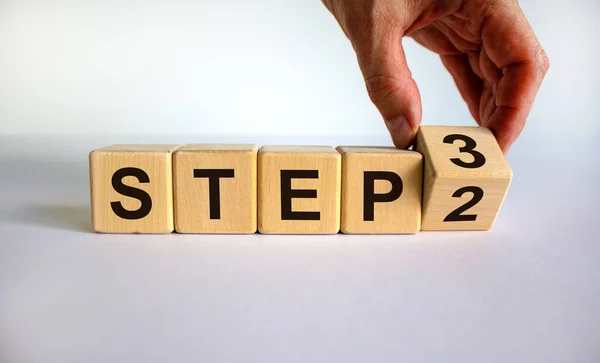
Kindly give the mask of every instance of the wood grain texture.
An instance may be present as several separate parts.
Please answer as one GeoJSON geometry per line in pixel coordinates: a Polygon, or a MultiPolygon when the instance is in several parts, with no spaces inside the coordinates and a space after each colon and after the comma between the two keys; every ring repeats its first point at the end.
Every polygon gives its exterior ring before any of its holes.
{"type": "Polygon", "coordinates": [[[391,147],[361,147],[341,146],[336,149],[342,154],[342,185],[341,218],[341,232],[349,234],[413,234],[419,231],[421,226],[421,212],[423,161],[422,155],[413,151],[401,150],[391,147]],[[394,189],[402,193],[393,200],[372,203],[365,199],[365,180],[375,187],[371,191],[379,195],[392,195],[394,189]],[[365,172],[391,172],[398,176],[397,180],[393,178],[374,180],[366,177],[365,172]],[[374,214],[365,211],[365,205],[374,214]]]}
{"type": "Polygon", "coordinates": [[[171,233],[174,227],[173,218],[172,161],[172,154],[180,145],[114,145],[92,151],[89,156],[92,215],[93,227],[94,231],[101,233],[171,233]],[[140,209],[142,202],[138,199],[118,193],[112,185],[113,175],[122,168],[139,168],[147,175],[149,182],[141,182],[136,176],[126,176],[120,179],[124,185],[142,190],[151,197],[151,208],[148,214],[139,219],[127,219],[117,216],[110,202],[118,202],[126,211],[135,211],[140,209]]]}
{"type": "Polygon", "coordinates": [[[258,156],[258,230],[265,234],[334,234],[339,232],[340,224],[341,161],[341,155],[334,149],[330,147],[314,146],[265,146],[260,149],[258,156]],[[291,211],[296,212],[319,212],[319,220],[284,220],[282,209],[282,170],[308,170],[313,174],[317,174],[317,178],[291,178],[291,190],[313,190],[317,197],[291,198],[291,211]]]}
{"type": "Polygon", "coordinates": [[[490,130],[486,128],[475,127],[422,126],[417,134],[416,148],[424,157],[424,172],[422,230],[489,230],[493,225],[500,210],[512,179],[512,172],[499,146],[490,130]],[[456,213],[457,209],[466,204],[478,202],[466,210],[456,213]],[[477,195],[481,190],[480,201],[477,195]]]}
{"type": "Polygon", "coordinates": [[[209,233],[232,234],[255,233],[257,229],[257,160],[258,145],[251,145],[202,144],[204,145],[188,145],[178,150],[174,155],[175,224],[175,230],[180,233],[209,233]],[[194,169],[201,170],[220,170],[231,171],[233,177],[223,177],[218,180],[218,188],[219,200],[217,205],[218,215],[211,211],[211,202],[215,206],[215,201],[210,201],[210,192],[217,196],[217,190],[210,190],[210,182],[208,177],[194,177],[194,169]]]}

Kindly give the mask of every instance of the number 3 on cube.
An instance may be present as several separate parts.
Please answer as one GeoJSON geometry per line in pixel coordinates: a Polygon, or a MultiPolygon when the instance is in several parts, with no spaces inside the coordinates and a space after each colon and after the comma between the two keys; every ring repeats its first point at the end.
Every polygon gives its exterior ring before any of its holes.
{"type": "Polygon", "coordinates": [[[491,228],[501,207],[512,178],[512,172],[499,146],[490,130],[486,128],[473,127],[422,126],[417,136],[416,148],[424,157],[424,181],[421,230],[487,230],[491,228]]]}

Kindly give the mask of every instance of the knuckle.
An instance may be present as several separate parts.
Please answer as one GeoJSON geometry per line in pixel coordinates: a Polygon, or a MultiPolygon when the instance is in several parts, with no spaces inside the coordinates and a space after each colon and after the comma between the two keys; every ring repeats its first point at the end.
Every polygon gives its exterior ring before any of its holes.
{"type": "Polygon", "coordinates": [[[398,82],[393,76],[379,74],[375,74],[365,78],[365,82],[367,91],[370,98],[374,103],[380,103],[385,101],[393,97],[400,89],[398,82]]]}

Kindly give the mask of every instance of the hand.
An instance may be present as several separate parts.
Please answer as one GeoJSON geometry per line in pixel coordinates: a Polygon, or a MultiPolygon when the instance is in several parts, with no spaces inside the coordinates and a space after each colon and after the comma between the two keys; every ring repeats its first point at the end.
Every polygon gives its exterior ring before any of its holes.
{"type": "Polygon", "coordinates": [[[516,0],[322,0],[335,17],[352,44],[364,77],[368,94],[384,118],[395,145],[399,148],[411,146],[421,121],[422,112],[419,91],[407,65],[402,43],[403,36],[409,36],[425,47],[440,55],[442,62],[451,74],[474,119],[481,126],[490,128],[505,154],[520,134],[549,65],[548,59],[520,8],[516,0]]]}

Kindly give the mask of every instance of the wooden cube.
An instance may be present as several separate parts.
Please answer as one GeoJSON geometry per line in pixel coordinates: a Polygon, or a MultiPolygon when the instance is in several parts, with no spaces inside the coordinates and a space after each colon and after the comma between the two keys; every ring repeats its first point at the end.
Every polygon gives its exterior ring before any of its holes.
{"type": "Polygon", "coordinates": [[[264,146],[259,150],[258,159],[258,229],[263,234],[333,234],[338,233],[340,225],[341,156],[336,150],[330,147],[316,146],[264,146]]]}
{"type": "Polygon", "coordinates": [[[424,180],[422,230],[489,230],[494,223],[512,179],[512,172],[492,132],[488,128],[470,127],[422,126],[417,135],[416,148],[424,157],[424,180]]]}
{"type": "Polygon", "coordinates": [[[177,145],[115,145],[91,151],[90,158],[91,197],[93,228],[95,232],[108,233],[171,233],[173,229],[172,153],[180,146],[177,145]]]}
{"type": "Polygon", "coordinates": [[[421,226],[421,209],[423,158],[421,154],[413,151],[401,150],[391,147],[353,147],[341,146],[336,149],[342,154],[342,181],[341,232],[351,234],[413,234],[419,231],[421,226]]]}
{"type": "Polygon", "coordinates": [[[205,145],[189,145],[177,150],[174,156],[175,223],[175,230],[180,233],[219,233],[223,234],[238,233],[255,233],[257,228],[257,208],[256,204],[257,188],[257,157],[258,147],[254,145],[205,145]]]}

